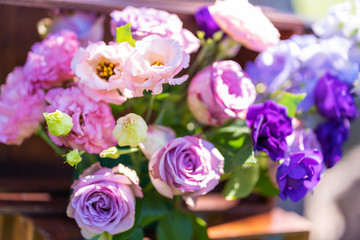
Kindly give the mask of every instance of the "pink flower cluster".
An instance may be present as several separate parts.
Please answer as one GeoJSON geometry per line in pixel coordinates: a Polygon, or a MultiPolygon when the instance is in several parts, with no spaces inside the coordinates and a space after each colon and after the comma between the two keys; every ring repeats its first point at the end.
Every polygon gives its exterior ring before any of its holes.
{"type": "Polygon", "coordinates": [[[0,91],[0,142],[7,144],[11,144],[20,145],[24,139],[31,136],[35,132],[43,118],[42,112],[44,112],[46,104],[44,98],[44,90],[35,88],[25,76],[22,67],[16,67],[13,72],[8,75],[6,80],[6,84],[2,85],[0,91]]]}
{"type": "Polygon", "coordinates": [[[51,34],[41,42],[35,43],[32,47],[28,55],[24,68],[24,72],[31,82],[38,85],[43,88],[50,88],[54,86],[61,86],[62,82],[73,78],[73,73],[70,66],[71,61],[75,53],[79,47],[79,43],[76,34],[67,30],[65,30],[58,33],[51,34]]]}
{"type": "Polygon", "coordinates": [[[58,110],[68,114],[73,120],[73,128],[67,136],[59,137],[50,136],[53,142],[60,146],[75,148],[80,151],[85,150],[90,153],[94,153],[98,154],[103,150],[116,145],[116,141],[112,135],[112,131],[115,126],[115,121],[110,108],[109,105],[104,102],[96,102],[87,97],[78,87],[75,86],[67,89],[56,88],[49,91],[46,95],[46,99],[50,105],[46,108],[46,112],[53,112],[58,110]]]}
{"type": "Polygon", "coordinates": [[[180,46],[175,40],[162,38],[154,34],[136,42],[135,48],[132,48],[127,42],[106,44],[102,42],[90,44],[86,49],[80,48],[75,55],[71,65],[74,72],[78,79],[80,88],[91,98],[96,101],[102,100],[110,103],[121,104],[128,98],[143,96],[143,90],[147,91],[151,90],[153,95],[162,93],[162,85],[166,83],[173,85],[181,84],[187,79],[187,75],[178,78],[174,78],[182,69],[188,67],[190,57],[180,46]]]}
{"type": "Polygon", "coordinates": [[[135,40],[141,40],[150,35],[157,35],[163,38],[169,38],[177,41],[187,53],[192,53],[197,51],[200,45],[200,41],[188,30],[183,27],[183,23],[176,14],[171,14],[165,11],[151,8],[137,8],[129,6],[121,11],[114,11],[110,14],[111,18],[111,28],[112,34],[115,38],[115,28],[131,23],[132,34],[135,40]]]}

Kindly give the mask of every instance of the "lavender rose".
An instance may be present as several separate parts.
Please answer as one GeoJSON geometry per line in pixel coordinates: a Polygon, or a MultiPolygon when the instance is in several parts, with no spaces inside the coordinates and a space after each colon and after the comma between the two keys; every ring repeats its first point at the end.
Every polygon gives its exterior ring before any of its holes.
{"type": "Polygon", "coordinates": [[[104,168],[97,162],[87,169],[72,185],[73,191],[67,210],[68,217],[75,219],[79,227],[84,238],[91,238],[106,231],[112,235],[120,233],[129,229],[133,226],[135,218],[135,197],[143,197],[139,183],[139,179],[134,171],[120,164],[116,167],[112,169],[104,168]]]}
{"type": "Polygon", "coordinates": [[[277,182],[279,186],[281,193],[279,194],[280,198],[284,200],[288,197],[295,202],[301,199],[305,196],[307,192],[316,186],[320,180],[320,176],[322,169],[323,156],[319,150],[312,150],[308,149],[308,150],[301,151],[293,153],[279,166],[276,176],[277,182]]]}
{"type": "Polygon", "coordinates": [[[240,118],[245,118],[248,107],[255,101],[256,95],[256,90],[250,79],[243,73],[240,65],[233,61],[218,61],[207,67],[198,73],[191,81],[188,91],[188,104],[191,111],[195,118],[201,123],[209,125],[220,125],[229,119],[240,118]]]}
{"type": "Polygon", "coordinates": [[[286,137],[292,133],[292,129],[291,118],[288,116],[286,107],[278,104],[271,100],[267,100],[263,103],[253,105],[248,109],[248,113],[246,119],[248,127],[252,129],[252,133],[251,133],[255,150],[263,151],[267,152],[272,160],[278,160],[283,159],[288,148],[286,137]]]}
{"type": "Polygon", "coordinates": [[[342,152],[342,146],[347,140],[349,136],[350,132],[350,123],[347,119],[340,121],[329,121],[324,123],[317,127],[316,132],[317,137],[321,145],[322,151],[324,154],[324,161],[325,165],[329,168],[333,167],[341,158],[343,153],[342,152]]]}
{"type": "Polygon", "coordinates": [[[212,190],[219,182],[220,178],[223,173],[224,159],[218,150],[210,143],[202,139],[189,136],[172,139],[166,146],[157,151],[151,158],[149,162],[149,169],[151,181],[158,192],[168,198],[173,198],[174,195],[182,195],[188,205],[194,205],[197,197],[205,194],[212,190]]]}
{"type": "Polygon", "coordinates": [[[197,10],[194,15],[196,21],[201,30],[203,30],[205,33],[205,37],[207,38],[211,38],[215,32],[216,32],[220,30],[220,28],[214,20],[209,12],[208,5],[197,10]]]}
{"type": "Polygon", "coordinates": [[[348,85],[337,78],[329,74],[325,74],[318,82],[315,88],[315,102],[318,110],[322,115],[328,119],[339,120],[343,118],[347,118],[350,120],[354,119],[358,117],[359,113],[354,102],[353,96],[351,94],[349,90],[348,85]]]}

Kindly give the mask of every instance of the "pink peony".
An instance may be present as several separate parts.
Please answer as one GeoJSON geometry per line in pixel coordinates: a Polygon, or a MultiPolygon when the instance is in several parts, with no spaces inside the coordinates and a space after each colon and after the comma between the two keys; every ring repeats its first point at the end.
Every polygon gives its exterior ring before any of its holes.
{"type": "Polygon", "coordinates": [[[249,3],[248,0],[217,0],[214,5],[208,7],[211,15],[220,28],[235,40],[243,44],[249,49],[260,52],[265,50],[269,47],[278,44],[280,35],[278,31],[263,13],[260,7],[256,7],[249,3]]]}
{"type": "Polygon", "coordinates": [[[169,143],[170,141],[176,137],[175,131],[171,128],[160,125],[149,125],[147,131],[145,140],[144,140],[138,144],[141,150],[148,159],[150,159],[153,154],[158,150],[169,143]]]}
{"type": "Polygon", "coordinates": [[[20,145],[24,139],[31,136],[36,131],[43,119],[42,113],[44,112],[46,105],[44,98],[44,91],[40,89],[36,89],[26,78],[22,67],[16,67],[13,72],[8,75],[5,84],[1,86],[0,93],[0,142],[7,144],[11,144],[20,145]]]}
{"type": "Polygon", "coordinates": [[[143,96],[143,90],[147,91],[151,90],[153,94],[160,94],[162,91],[162,85],[168,83],[171,85],[178,85],[184,82],[188,76],[186,75],[179,78],[174,78],[182,69],[188,67],[190,58],[189,54],[186,53],[175,40],[162,38],[154,34],[136,42],[135,51],[126,62],[124,71],[126,72],[127,76],[132,76],[125,80],[125,82],[114,83],[113,87],[118,89],[127,97],[136,97],[143,96]]]}
{"type": "Polygon", "coordinates": [[[78,79],[79,87],[83,90],[86,95],[96,101],[100,101],[102,100],[109,103],[120,104],[126,101],[126,97],[120,95],[118,91],[110,86],[112,85],[125,82],[124,77],[124,70],[125,62],[133,51],[133,49],[127,42],[119,43],[114,43],[107,45],[103,42],[91,43],[86,49],[80,48],[76,53],[71,64],[72,69],[78,79]]]}
{"type": "Polygon", "coordinates": [[[176,14],[171,14],[165,11],[151,8],[137,8],[129,6],[121,11],[114,11],[110,14],[111,18],[111,31],[114,38],[116,33],[115,28],[131,23],[131,27],[133,38],[136,40],[142,40],[143,38],[154,34],[164,38],[169,38],[177,40],[186,52],[190,54],[197,51],[200,45],[200,41],[189,31],[183,28],[183,23],[176,14]]]}
{"type": "Polygon", "coordinates": [[[249,106],[255,101],[256,95],[255,87],[250,80],[244,73],[238,63],[228,60],[230,61],[218,61],[207,67],[198,73],[191,81],[188,91],[188,105],[195,118],[201,123],[209,125],[220,125],[229,119],[238,118],[245,118],[249,106]]]}
{"type": "Polygon", "coordinates": [[[31,51],[28,55],[24,68],[24,73],[33,83],[45,88],[50,88],[54,86],[60,86],[64,81],[69,80],[74,77],[70,64],[73,57],[79,46],[76,34],[67,30],[65,30],[55,34],[49,34],[42,42],[36,43],[32,46],[31,51]]]}
{"type": "Polygon", "coordinates": [[[149,162],[149,168],[150,178],[154,186],[159,193],[168,198],[173,198],[174,195],[182,195],[188,205],[194,205],[198,196],[204,195],[213,189],[219,182],[220,178],[223,173],[224,159],[220,153],[211,143],[199,138],[187,136],[173,139],[166,145],[153,154],[149,162]]]}
{"type": "Polygon", "coordinates": [[[70,147],[75,149],[76,147],[79,151],[84,150],[90,153],[94,153],[98,154],[103,150],[116,145],[116,141],[112,135],[112,131],[115,126],[115,121],[110,109],[109,105],[104,102],[96,102],[87,97],[78,87],[73,87],[66,89],[58,88],[50,90],[46,95],[46,99],[50,105],[46,108],[46,112],[53,112],[58,110],[67,114],[73,118],[73,128],[67,136],[63,137],[58,137],[50,136],[54,143],[60,146],[70,147]]]}
{"type": "Polygon", "coordinates": [[[123,232],[129,229],[134,225],[135,217],[135,197],[143,197],[136,172],[120,164],[112,169],[101,167],[99,162],[97,162],[83,172],[80,176],[78,180],[75,180],[72,186],[73,192],[67,210],[67,217],[74,218],[81,229],[83,237],[89,239],[106,231],[113,235],[123,232]]]}

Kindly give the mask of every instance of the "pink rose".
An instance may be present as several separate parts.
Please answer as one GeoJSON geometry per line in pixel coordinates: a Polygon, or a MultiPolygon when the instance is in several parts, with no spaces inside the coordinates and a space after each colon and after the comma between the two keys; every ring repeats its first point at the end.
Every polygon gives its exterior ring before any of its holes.
{"type": "Polygon", "coordinates": [[[44,90],[35,88],[25,76],[22,67],[16,67],[13,72],[8,75],[5,84],[1,86],[0,93],[0,142],[7,144],[11,144],[20,145],[24,139],[29,137],[36,131],[40,124],[44,119],[42,113],[44,112],[46,105],[44,98],[44,90]]]}
{"type": "Polygon", "coordinates": [[[126,101],[126,97],[120,95],[116,89],[111,88],[111,85],[124,82],[124,70],[125,62],[133,51],[133,49],[127,42],[119,43],[114,43],[107,45],[103,42],[89,44],[87,48],[80,48],[76,53],[71,63],[72,68],[79,81],[79,86],[84,92],[89,97],[96,101],[100,101],[102,100],[109,103],[120,104],[126,101]]]}
{"type": "Polygon", "coordinates": [[[141,40],[150,35],[157,35],[164,38],[170,38],[178,41],[184,50],[188,53],[196,52],[200,45],[200,40],[194,36],[191,32],[183,28],[183,24],[179,17],[175,14],[169,14],[168,12],[151,8],[137,8],[129,6],[121,11],[114,11],[110,14],[111,18],[111,31],[114,38],[116,34],[115,28],[131,23],[131,28],[132,34],[135,40],[141,40]]]}
{"type": "Polygon", "coordinates": [[[143,197],[136,172],[120,164],[116,167],[112,169],[101,167],[99,161],[82,173],[77,181],[76,179],[72,186],[73,192],[67,210],[67,217],[74,218],[81,229],[83,237],[89,239],[106,231],[113,235],[123,232],[129,229],[134,225],[135,215],[135,197],[143,197]]]}
{"type": "Polygon", "coordinates": [[[177,78],[173,78],[184,68],[188,68],[190,57],[180,46],[175,40],[163,38],[155,35],[151,35],[142,39],[141,41],[137,41],[135,49],[133,53],[128,59],[125,65],[125,71],[128,77],[122,84],[121,82],[112,84],[112,88],[118,88],[125,97],[138,97],[143,96],[143,90],[147,91],[151,90],[153,94],[160,94],[162,91],[162,85],[168,83],[171,85],[178,85],[182,83],[187,79],[187,75],[177,78]]]}
{"type": "Polygon", "coordinates": [[[260,7],[255,7],[246,0],[217,0],[214,5],[208,7],[211,15],[220,28],[235,40],[243,44],[249,49],[260,52],[265,50],[269,47],[278,44],[280,35],[278,31],[263,13],[260,7]]]}
{"type": "Polygon", "coordinates": [[[159,149],[166,145],[173,139],[176,137],[175,131],[170,128],[160,125],[149,125],[147,131],[145,140],[144,140],[138,144],[141,150],[148,159],[150,159],[153,154],[159,149]]]}
{"type": "Polygon", "coordinates": [[[240,118],[245,119],[248,107],[255,101],[256,95],[256,90],[250,79],[245,75],[238,63],[228,60],[230,61],[218,61],[207,67],[194,76],[190,84],[188,91],[188,105],[195,118],[201,123],[209,125],[220,125],[229,119],[240,118]]]}
{"type": "Polygon", "coordinates": [[[168,198],[173,198],[174,195],[182,195],[188,205],[194,205],[198,196],[204,195],[213,189],[219,182],[220,178],[223,173],[224,159],[220,153],[211,143],[199,138],[187,136],[173,139],[165,146],[157,151],[151,158],[149,162],[149,166],[150,178],[154,186],[159,193],[168,198]]]}
{"type": "Polygon", "coordinates": [[[94,153],[98,154],[103,150],[116,145],[116,141],[112,135],[112,131],[115,126],[115,121],[109,105],[104,102],[96,102],[87,97],[78,87],[73,87],[66,89],[58,88],[50,90],[46,95],[46,99],[50,105],[46,108],[46,112],[54,112],[58,110],[67,114],[73,118],[73,128],[67,136],[63,137],[58,137],[50,136],[54,143],[60,146],[75,148],[80,151],[85,150],[90,153],[94,153]]]}
{"type": "Polygon", "coordinates": [[[32,46],[31,51],[28,55],[24,68],[24,72],[28,79],[44,88],[50,88],[54,86],[60,86],[64,81],[72,79],[74,75],[71,69],[70,63],[75,53],[79,47],[79,43],[76,34],[67,30],[65,30],[55,34],[49,34],[42,42],[36,43],[32,46]]]}

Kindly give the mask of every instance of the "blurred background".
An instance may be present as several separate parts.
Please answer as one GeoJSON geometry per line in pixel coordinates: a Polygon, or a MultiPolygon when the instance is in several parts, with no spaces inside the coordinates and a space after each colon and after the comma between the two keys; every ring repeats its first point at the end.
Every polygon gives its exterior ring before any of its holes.
{"type": "MultiPolygon", "coordinates": [[[[313,195],[309,193],[305,200],[297,203],[277,201],[278,205],[287,210],[295,211],[309,219],[312,225],[310,238],[316,240],[347,239],[360,239],[360,229],[358,225],[360,218],[360,208],[358,202],[360,202],[360,121],[359,119],[352,124],[350,139],[345,147],[345,153],[343,159],[333,168],[326,171],[320,183],[315,189],[313,195]]],[[[42,187],[57,192],[69,187],[72,174],[72,168],[63,164],[63,160],[59,157],[39,138],[35,136],[25,141],[22,147],[0,145],[0,186],[4,191],[4,186],[14,187],[21,191],[21,184],[17,186],[21,181],[13,183],[7,182],[9,177],[20,178],[13,175],[14,171],[25,180],[30,176],[37,175],[39,181],[32,184],[41,183],[42,187]],[[46,181],[48,177],[58,178],[60,182],[57,186],[47,185],[46,181]],[[53,167],[57,171],[47,171],[53,167]]],[[[0,59],[0,84],[4,83],[7,75],[16,66],[24,64],[28,52],[33,43],[41,40],[37,32],[36,23],[49,15],[50,10],[43,8],[31,8],[19,6],[0,5],[0,59]]],[[[296,19],[303,22],[303,33],[310,31],[311,23],[326,14],[328,7],[336,3],[345,2],[338,0],[250,0],[253,4],[276,9],[280,12],[297,15],[296,19]]],[[[184,14],[180,14],[181,19],[189,22],[193,21],[191,16],[184,14]]],[[[241,53],[254,58],[256,54],[249,51],[241,53]]],[[[108,18],[105,22],[105,33],[109,34],[108,18]]],[[[284,38],[289,37],[286,33],[289,29],[284,29],[284,38]]],[[[186,26],[193,31],[197,26],[186,26]]],[[[281,21],[286,23],[287,19],[283,17],[281,21]]],[[[213,1],[201,1],[206,4],[213,1]]],[[[111,38],[108,34],[104,38],[111,38]]]]}

